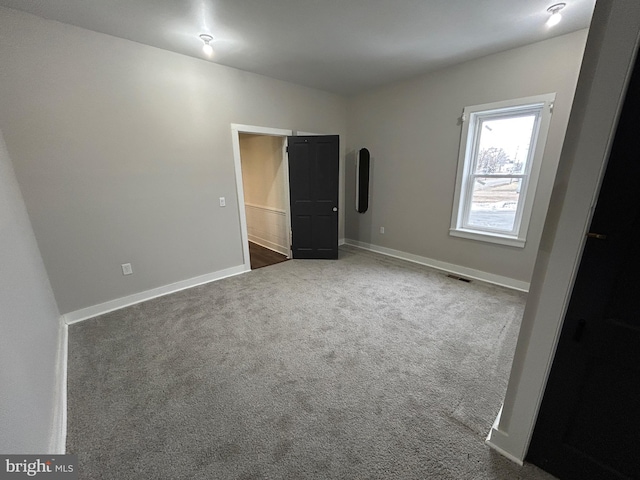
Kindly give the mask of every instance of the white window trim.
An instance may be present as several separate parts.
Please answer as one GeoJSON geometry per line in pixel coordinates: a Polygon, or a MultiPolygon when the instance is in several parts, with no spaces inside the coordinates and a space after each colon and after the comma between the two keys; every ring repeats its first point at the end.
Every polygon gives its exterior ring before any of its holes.
{"type": "Polygon", "coordinates": [[[522,248],[525,246],[528,229],[531,217],[536,189],[542,164],[555,97],[555,93],[546,94],[473,106],[465,107],[462,118],[462,128],[451,224],[450,235],[464,238],[522,248]],[[493,232],[487,229],[476,229],[463,226],[464,212],[469,202],[462,201],[470,194],[471,185],[469,185],[470,171],[473,160],[467,156],[477,148],[472,142],[478,141],[475,131],[477,114],[481,112],[483,117],[495,110],[502,115],[511,109],[516,113],[534,105],[542,105],[537,133],[536,146],[524,169],[529,169],[528,179],[521,184],[521,197],[522,207],[517,211],[515,226],[517,234],[510,235],[503,232],[493,232]]]}

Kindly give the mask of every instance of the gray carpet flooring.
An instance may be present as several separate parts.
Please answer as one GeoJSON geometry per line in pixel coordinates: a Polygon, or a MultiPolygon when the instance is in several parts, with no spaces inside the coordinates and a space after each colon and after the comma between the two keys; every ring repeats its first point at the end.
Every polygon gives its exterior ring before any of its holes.
{"type": "Polygon", "coordinates": [[[530,465],[519,467],[487,448],[484,441],[503,400],[525,298],[523,294],[480,282],[464,283],[432,269],[344,246],[337,261],[294,260],[162,297],[70,326],[68,386],[68,453],[78,454],[81,479],[508,479],[547,480],[555,478],[530,465]]]}

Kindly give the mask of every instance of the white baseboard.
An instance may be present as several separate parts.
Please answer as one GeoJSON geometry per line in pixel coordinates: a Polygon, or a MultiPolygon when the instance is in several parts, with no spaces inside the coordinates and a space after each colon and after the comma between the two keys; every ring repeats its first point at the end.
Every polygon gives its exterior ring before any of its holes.
{"type": "Polygon", "coordinates": [[[249,234],[248,239],[249,241],[268,249],[280,254],[284,255],[288,257],[289,253],[286,247],[277,244],[256,236],[249,234]]]}
{"type": "Polygon", "coordinates": [[[497,437],[504,437],[505,435],[500,431],[497,428],[493,427],[490,432],[489,435],[485,441],[485,444],[506,458],[521,466],[525,465],[523,459],[519,458],[513,454],[507,451],[501,447],[496,444],[497,437]]]}
{"type": "Polygon", "coordinates": [[[71,312],[64,315],[65,322],[68,325],[120,309],[155,298],[173,293],[196,286],[251,271],[246,269],[244,265],[237,266],[203,275],[131,295],[92,306],[71,312]]]}
{"type": "Polygon", "coordinates": [[[489,273],[478,270],[425,257],[355,240],[349,239],[345,239],[345,244],[356,247],[419,264],[427,266],[440,270],[458,275],[466,278],[478,280],[513,289],[524,292],[528,292],[529,288],[529,283],[507,277],[489,273]]]}
{"type": "Polygon", "coordinates": [[[517,464],[523,466],[524,462],[523,459],[519,458],[498,445],[497,443],[508,444],[508,436],[499,429],[500,419],[504,405],[501,407],[499,412],[485,441],[485,444],[503,456],[517,464]]]}
{"type": "Polygon", "coordinates": [[[345,245],[346,241],[345,238],[340,238],[338,241],[338,245],[340,246],[345,245]]]}
{"type": "Polygon", "coordinates": [[[59,319],[58,342],[55,376],[54,406],[52,432],[50,442],[49,453],[58,455],[66,453],[67,419],[67,376],[68,354],[68,328],[63,315],[59,319]]]}
{"type": "Polygon", "coordinates": [[[288,256],[290,240],[289,230],[286,210],[262,205],[253,204],[245,202],[245,208],[248,240],[277,252],[288,256]]]}
{"type": "Polygon", "coordinates": [[[518,458],[500,447],[496,445],[488,438],[485,442],[488,446],[506,458],[519,465],[519,466],[523,466],[524,464],[523,460],[518,458]]]}

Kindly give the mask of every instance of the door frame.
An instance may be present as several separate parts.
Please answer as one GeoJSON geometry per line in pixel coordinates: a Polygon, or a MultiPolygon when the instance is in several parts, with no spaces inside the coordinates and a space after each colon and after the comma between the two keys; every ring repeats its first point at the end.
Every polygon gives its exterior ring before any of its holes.
{"type": "Polygon", "coordinates": [[[289,175],[287,149],[287,137],[293,135],[293,130],[238,124],[232,123],[231,127],[237,194],[240,223],[244,265],[245,271],[251,271],[248,234],[246,214],[240,148],[240,139],[239,135],[243,133],[278,137],[283,138],[282,155],[282,166],[284,173],[284,190],[286,226],[289,240],[288,253],[287,258],[291,258],[291,221],[289,175]]]}
{"type": "Polygon", "coordinates": [[[607,5],[598,3],[594,11],[588,39],[560,161],[567,169],[556,178],[562,180],[562,188],[558,189],[558,200],[549,211],[541,245],[536,261],[503,406],[492,428],[486,444],[522,466],[530,442],[581,257],[618,119],[640,40],[638,25],[628,21],[632,12],[636,16],[640,11],[640,4],[619,4],[607,5]]]}
{"type": "Polygon", "coordinates": [[[328,134],[313,133],[311,132],[300,131],[296,131],[295,136],[323,136],[328,134]]]}

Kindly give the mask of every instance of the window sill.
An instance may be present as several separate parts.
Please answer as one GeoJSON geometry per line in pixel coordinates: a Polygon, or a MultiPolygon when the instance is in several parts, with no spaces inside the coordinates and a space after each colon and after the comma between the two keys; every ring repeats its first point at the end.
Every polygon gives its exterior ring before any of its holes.
{"type": "Polygon", "coordinates": [[[463,229],[455,229],[451,228],[449,234],[453,236],[485,242],[520,248],[524,248],[526,240],[511,236],[494,233],[471,230],[463,229]]]}

